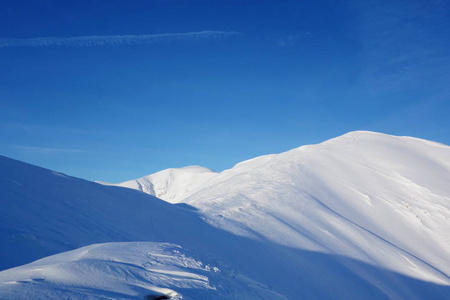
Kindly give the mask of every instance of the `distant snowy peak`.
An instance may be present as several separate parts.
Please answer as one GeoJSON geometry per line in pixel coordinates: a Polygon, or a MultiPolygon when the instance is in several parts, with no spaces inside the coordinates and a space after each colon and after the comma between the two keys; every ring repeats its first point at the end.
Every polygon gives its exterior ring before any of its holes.
{"type": "Polygon", "coordinates": [[[179,203],[193,194],[203,189],[216,184],[229,178],[244,174],[269,162],[276,154],[266,155],[254,158],[238,163],[232,168],[219,173],[205,167],[199,166],[189,166],[181,168],[173,168],[167,169],[136,179],[117,184],[113,184],[105,182],[96,182],[105,185],[111,185],[135,189],[154,196],[171,203],[179,203]]]}
{"type": "Polygon", "coordinates": [[[157,197],[171,203],[177,203],[198,190],[218,174],[210,169],[199,166],[189,166],[181,168],[174,168],[168,169],[134,180],[132,180],[118,184],[117,186],[125,187],[135,189],[157,197]]]}
{"type": "MultiPolygon", "coordinates": [[[[286,162],[292,164],[303,165],[303,161],[299,162],[294,158],[299,157],[305,162],[309,159],[305,153],[311,151],[336,158],[348,154],[363,160],[368,159],[361,162],[366,165],[379,164],[383,161],[398,155],[404,158],[400,159],[407,165],[411,163],[410,159],[415,159],[416,153],[419,157],[428,152],[427,147],[431,147],[439,152],[448,151],[448,146],[435,142],[407,136],[394,136],[386,134],[368,131],[353,131],[318,144],[302,146],[282,153],[265,155],[254,158],[238,163],[232,168],[219,173],[201,166],[189,166],[181,168],[171,168],[133,180],[117,184],[98,182],[104,185],[113,185],[135,189],[157,197],[171,203],[177,203],[182,202],[193,194],[231,178],[242,177],[253,170],[257,172],[271,166],[286,162]],[[406,159],[401,151],[406,151],[406,159]]],[[[438,155],[429,161],[434,164],[450,167],[447,157],[442,158],[438,155]]],[[[350,164],[352,159],[348,156],[350,164]]],[[[390,164],[386,160],[385,164],[390,164]]]]}

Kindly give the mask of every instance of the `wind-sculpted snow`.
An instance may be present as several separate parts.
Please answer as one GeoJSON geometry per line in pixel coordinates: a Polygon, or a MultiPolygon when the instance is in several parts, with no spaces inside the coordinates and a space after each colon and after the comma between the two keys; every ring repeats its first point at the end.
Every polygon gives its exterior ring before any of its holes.
{"type": "Polygon", "coordinates": [[[27,265],[8,270],[0,273],[0,294],[2,299],[62,299],[70,295],[71,299],[218,299],[248,299],[256,297],[260,299],[282,299],[282,296],[273,292],[269,289],[239,274],[230,274],[227,269],[221,269],[192,257],[180,246],[171,244],[142,242],[118,243],[96,244],[42,259],[27,265]]]}
{"type": "Polygon", "coordinates": [[[168,292],[175,299],[333,299],[450,299],[450,186],[450,147],[425,140],[366,132],[354,132],[317,145],[305,146],[280,154],[263,156],[238,164],[234,168],[218,173],[199,167],[166,170],[146,177],[154,190],[134,187],[139,190],[96,184],[5,158],[0,157],[0,186],[2,195],[0,217],[1,258],[0,263],[3,268],[17,266],[45,256],[97,243],[126,242],[91,246],[41,260],[29,265],[0,272],[0,299],[46,299],[39,291],[73,299],[153,297],[168,292]],[[106,280],[90,284],[82,280],[88,269],[106,280]],[[148,263],[160,253],[172,257],[156,266],[148,263]],[[183,257],[192,262],[201,262],[196,267],[179,265],[183,257]],[[140,191],[152,193],[177,204],[170,204],[140,191]],[[53,268],[59,268],[61,276],[51,276],[53,268]],[[87,250],[91,258],[76,256],[87,250]],[[42,271],[35,273],[36,264],[44,266],[42,271]],[[29,292],[30,297],[11,296],[29,292]],[[128,243],[134,241],[145,241],[154,243],[128,243]],[[116,260],[127,262],[118,267],[116,260]],[[154,189],[156,181],[161,188],[154,189]]]}

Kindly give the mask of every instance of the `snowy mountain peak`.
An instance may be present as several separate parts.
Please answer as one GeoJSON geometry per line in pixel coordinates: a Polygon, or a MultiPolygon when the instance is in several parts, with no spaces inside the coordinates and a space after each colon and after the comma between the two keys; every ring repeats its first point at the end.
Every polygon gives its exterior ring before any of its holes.
{"type": "Polygon", "coordinates": [[[403,140],[403,141],[414,140],[420,143],[427,144],[431,144],[440,145],[445,147],[449,147],[448,146],[437,142],[431,141],[409,136],[397,136],[378,132],[358,130],[359,131],[352,131],[326,141],[322,142],[322,143],[375,143],[381,145],[386,142],[396,140],[398,141],[403,140]]]}
{"type": "Polygon", "coordinates": [[[448,260],[450,253],[450,189],[448,183],[450,176],[450,147],[416,138],[394,136],[369,132],[358,131],[347,134],[319,144],[301,147],[263,159],[264,163],[249,167],[233,176],[225,176],[226,172],[233,173],[233,169],[223,172],[214,179],[214,185],[203,189],[183,201],[210,216],[212,224],[232,230],[236,234],[270,241],[290,247],[328,253],[352,253],[353,258],[383,266],[405,274],[411,274],[409,269],[419,265],[428,267],[415,269],[414,276],[441,283],[449,283],[450,267],[448,260]],[[392,251],[396,253],[392,259],[398,262],[386,261],[385,254],[392,251]],[[405,265],[399,262],[404,259],[412,262],[405,265]]]}
{"type": "Polygon", "coordinates": [[[131,189],[97,184],[0,157],[0,185],[1,189],[0,232],[3,267],[13,266],[52,254],[85,246],[80,249],[0,273],[0,299],[11,299],[20,292],[28,294],[24,298],[41,299],[38,292],[51,293],[77,299],[101,299],[105,295],[120,299],[157,297],[162,294],[178,299],[341,299],[450,299],[450,147],[421,139],[357,131],[318,144],[300,147],[283,153],[263,156],[248,160],[220,173],[198,166],[166,170],[123,184],[162,197],[165,201],[131,189]],[[85,280],[85,274],[97,273],[101,281],[85,280]],[[95,243],[103,243],[99,248],[87,246],[95,243]],[[147,243],[132,245],[133,240],[147,243]],[[180,202],[184,205],[173,205],[167,202],[180,202]],[[76,287],[66,291],[63,286],[76,287]],[[127,242],[123,244],[112,244],[108,242],[127,242]]]}
{"type": "Polygon", "coordinates": [[[181,168],[171,168],[133,180],[117,184],[117,185],[142,191],[171,203],[183,202],[193,194],[210,186],[237,176],[264,169],[270,173],[271,168],[275,169],[287,163],[299,167],[303,165],[303,160],[308,161],[311,155],[316,156],[332,157],[334,162],[344,159],[353,164],[360,160],[361,164],[372,165],[380,165],[380,168],[393,167],[399,163],[397,159],[390,159],[398,156],[403,165],[408,165],[413,160],[425,164],[430,163],[449,166],[449,162],[445,154],[449,146],[434,142],[407,136],[403,137],[368,131],[353,131],[318,144],[302,146],[282,153],[265,155],[254,158],[238,163],[232,168],[219,173],[201,166],[189,166],[181,168]],[[438,152],[444,152],[444,158],[439,159],[440,155],[429,158],[426,149],[430,146],[438,152]]]}
{"type": "Polygon", "coordinates": [[[195,192],[207,182],[218,174],[210,169],[200,166],[189,166],[181,168],[172,168],[160,171],[156,173],[137,179],[117,184],[117,186],[126,187],[139,190],[148,194],[153,195],[166,201],[173,203],[177,203],[189,195],[195,192]]]}

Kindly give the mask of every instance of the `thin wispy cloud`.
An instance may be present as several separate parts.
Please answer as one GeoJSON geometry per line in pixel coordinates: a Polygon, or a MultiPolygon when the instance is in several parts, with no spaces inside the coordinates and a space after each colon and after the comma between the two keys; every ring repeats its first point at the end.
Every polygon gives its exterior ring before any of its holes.
{"type": "Polygon", "coordinates": [[[145,35],[121,35],[99,36],[82,36],[62,38],[58,37],[42,37],[25,39],[9,38],[4,38],[0,39],[0,48],[13,47],[39,47],[54,46],[77,47],[113,46],[128,45],[141,45],[159,43],[182,41],[180,42],[188,41],[199,42],[203,41],[218,40],[228,37],[239,35],[239,32],[213,31],[201,31],[199,32],[175,33],[169,33],[145,35]]]}

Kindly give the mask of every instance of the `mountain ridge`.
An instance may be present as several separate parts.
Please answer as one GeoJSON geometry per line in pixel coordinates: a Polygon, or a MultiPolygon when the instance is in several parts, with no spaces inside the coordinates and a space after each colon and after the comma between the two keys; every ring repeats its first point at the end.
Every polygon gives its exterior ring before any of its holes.
{"type": "MultiPolygon", "coordinates": [[[[75,284],[78,300],[88,295],[100,300],[102,293],[116,293],[117,298],[143,297],[167,289],[177,293],[173,298],[193,299],[204,298],[235,299],[239,294],[226,294],[230,290],[248,289],[247,299],[276,298],[297,299],[302,296],[308,299],[334,298],[339,299],[450,299],[450,188],[447,183],[450,176],[450,146],[408,137],[398,137],[374,133],[354,132],[331,140],[245,161],[228,170],[218,173],[198,166],[185,168],[186,182],[176,169],[162,175],[161,185],[167,189],[172,183],[177,193],[187,186],[198,188],[187,194],[172,193],[179,201],[173,204],[129,188],[101,185],[52,171],[0,157],[0,186],[2,193],[0,217],[0,237],[2,241],[2,265],[14,262],[16,266],[39,258],[69,250],[84,254],[81,247],[101,243],[99,257],[64,262],[61,274],[71,274],[64,283],[53,276],[55,258],[49,256],[42,271],[35,271],[36,263],[0,272],[0,298],[11,299],[21,291],[39,299],[38,291],[58,294],[63,286],[75,284]],[[110,270],[113,277],[107,286],[83,283],[75,271],[110,270]],[[167,274],[166,282],[156,281],[153,287],[139,279],[155,272],[149,264],[158,254],[173,257],[157,267],[167,274]],[[181,268],[184,257],[193,257],[223,271],[224,280],[213,290],[216,274],[198,266],[186,269],[181,268]],[[133,256],[125,249],[136,249],[135,241],[152,242],[142,246],[139,258],[133,256]],[[160,252],[168,242],[184,254],[160,252]],[[115,273],[116,263],[107,263],[112,260],[123,261],[115,273]],[[177,274],[184,274],[183,281],[177,281],[177,274]],[[113,287],[116,280],[121,283],[117,289],[113,287]],[[123,242],[119,246],[110,242],[123,242]]],[[[61,257],[73,257],[63,253],[61,257]]],[[[70,288],[62,294],[71,293],[70,288]]]]}
{"type": "MultiPolygon", "coordinates": [[[[384,138],[391,138],[414,141],[419,141],[422,143],[427,143],[438,146],[447,147],[447,145],[436,142],[408,136],[397,136],[370,131],[357,130],[359,131],[353,131],[317,144],[308,145],[304,145],[281,153],[264,155],[253,158],[237,163],[231,168],[220,172],[216,172],[206,167],[200,166],[190,166],[179,168],[173,168],[167,169],[135,179],[116,184],[108,183],[101,183],[104,184],[126,187],[139,190],[172,203],[182,202],[185,198],[192,194],[192,192],[184,193],[180,196],[173,197],[169,200],[165,196],[168,192],[171,196],[170,190],[171,186],[167,186],[163,194],[156,195],[158,194],[150,189],[146,189],[144,185],[152,185],[152,177],[157,177],[158,179],[166,175],[176,173],[192,167],[207,170],[214,174],[214,175],[197,185],[203,184],[221,174],[234,173],[232,172],[239,173],[239,169],[244,166],[251,165],[252,163],[256,165],[265,163],[277,156],[294,151],[303,151],[309,148],[319,146],[323,144],[341,143],[345,141],[349,142],[357,140],[367,140],[373,142],[374,139],[384,138]]],[[[449,165],[447,161],[441,161],[440,163],[449,165]]],[[[193,177],[198,174],[193,173],[189,174],[193,177]]],[[[187,180],[193,180],[189,176],[187,180]]],[[[198,191],[198,188],[193,190],[198,191]]]]}

